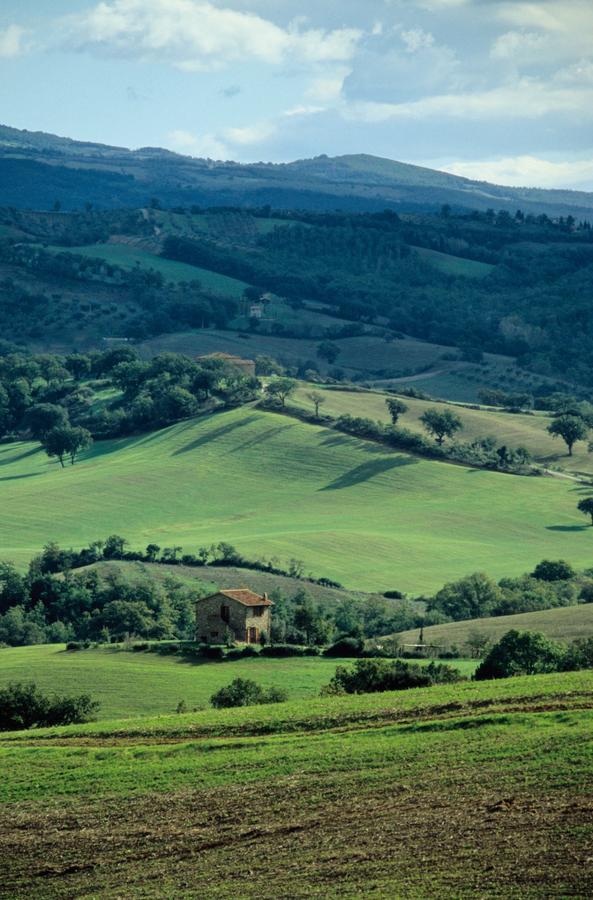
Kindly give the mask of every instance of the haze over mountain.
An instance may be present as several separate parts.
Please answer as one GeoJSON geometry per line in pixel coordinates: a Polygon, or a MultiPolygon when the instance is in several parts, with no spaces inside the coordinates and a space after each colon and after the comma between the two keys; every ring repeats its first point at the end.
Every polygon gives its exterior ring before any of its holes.
{"type": "Polygon", "coordinates": [[[455,209],[522,209],[526,212],[593,219],[593,192],[509,187],[478,181],[427,168],[364,154],[330,157],[324,155],[283,164],[223,162],[181,155],[162,148],[145,147],[137,150],[79,141],[50,134],[0,126],[0,204],[36,209],[49,209],[57,200],[63,209],[76,209],[89,202],[102,209],[147,205],[154,196],[164,205],[245,206],[266,205],[318,210],[342,209],[368,211],[390,208],[402,210],[433,210],[446,203],[455,209]]]}

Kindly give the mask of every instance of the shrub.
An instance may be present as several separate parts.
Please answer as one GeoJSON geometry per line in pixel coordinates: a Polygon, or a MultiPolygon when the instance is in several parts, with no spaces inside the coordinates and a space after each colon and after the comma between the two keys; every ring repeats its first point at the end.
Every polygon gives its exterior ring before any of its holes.
{"type": "Polygon", "coordinates": [[[287,698],[287,693],[282,689],[274,687],[266,689],[249,679],[236,678],[227,686],[222,688],[210,697],[210,701],[213,707],[218,709],[269,703],[284,702],[287,698]]]}
{"type": "Polygon", "coordinates": [[[554,561],[546,560],[542,560],[535,568],[531,576],[537,579],[550,582],[562,580],[568,580],[574,577],[576,573],[570,564],[563,560],[554,561]]]}
{"type": "Polygon", "coordinates": [[[278,658],[304,656],[309,655],[306,650],[314,648],[308,648],[296,645],[288,644],[274,644],[262,648],[259,654],[263,657],[274,657],[278,658]]]}
{"type": "Polygon", "coordinates": [[[543,634],[536,632],[510,630],[494,645],[476,671],[475,680],[483,680],[544,673],[557,671],[562,665],[564,650],[560,645],[550,640],[543,634]]]}
{"type": "Polygon", "coordinates": [[[352,670],[339,665],[331,682],[322,690],[322,694],[354,694],[403,690],[419,687],[427,687],[437,683],[451,683],[464,680],[459,671],[447,665],[431,663],[427,666],[403,662],[399,660],[394,661],[378,658],[358,660],[352,670]]]}
{"type": "Polygon", "coordinates": [[[327,648],[325,650],[323,655],[329,657],[340,657],[344,658],[351,657],[360,657],[364,648],[364,643],[360,638],[350,637],[343,637],[327,648]]]}
{"type": "Polygon", "coordinates": [[[565,671],[593,668],[593,638],[591,638],[577,640],[572,643],[568,649],[562,662],[562,669],[565,671]]]}
{"type": "Polygon", "coordinates": [[[66,651],[79,651],[91,648],[91,642],[87,640],[88,641],[69,641],[66,645],[66,651]]]}
{"type": "Polygon", "coordinates": [[[212,661],[223,661],[225,657],[225,651],[223,647],[219,646],[211,646],[207,645],[200,648],[200,652],[203,657],[212,661]]]}
{"type": "Polygon", "coordinates": [[[406,595],[398,590],[388,590],[383,592],[383,596],[388,599],[404,599],[406,595]]]}
{"type": "Polygon", "coordinates": [[[46,727],[87,722],[93,720],[99,705],[88,695],[68,696],[44,695],[34,683],[9,683],[7,687],[0,691],[0,731],[27,729],[33,727],[46,727]]]}

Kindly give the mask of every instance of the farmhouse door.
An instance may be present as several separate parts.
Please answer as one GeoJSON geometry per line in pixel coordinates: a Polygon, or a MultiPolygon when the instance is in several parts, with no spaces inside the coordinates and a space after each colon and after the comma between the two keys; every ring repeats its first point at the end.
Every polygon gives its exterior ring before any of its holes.
{"type": "Polygon", "coordinates": [[[259,637],[258,633],[258,629],[255,627],[249,627],[248,642],[252,644],[257,642],[259,637]]]}

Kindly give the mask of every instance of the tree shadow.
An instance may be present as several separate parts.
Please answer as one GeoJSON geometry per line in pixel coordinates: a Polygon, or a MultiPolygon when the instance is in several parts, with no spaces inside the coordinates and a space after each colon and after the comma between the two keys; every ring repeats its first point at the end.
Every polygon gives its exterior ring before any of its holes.
{"type": "Polygon", "coordinates": [[[248,440],[233,447],[229,452],[233,453],[241,452],[251,447],[268,441],[284,431],[291,429],[293,425],[282,425],[271,429],[270,429],[258,435],[250,440],[248,440]]]}
{"type": "Polygon", "coordinates": [[[172,455],[174,456],[190,452],[217,439],[238,429],[242,428],[256,420],[258,416],[252,415],[247,417],[222,426],[204,434],[175,451],[172,455]]]}
{"type": "Polygon", "coordinates": [[[0,477],[0,482],[24,479],[25,478],[35,477],[39,476],[44,473],[38,472],[32,473],[27,473],[19,475],[10,476],[6,476],[0,477]]]}
{"type": "MultiPolygon", "coordinates": [[[[11,465],[16,462],[32,456],[38,454],[42,450],[41,446],[37,446],[15,456],[11,455],[9,458],[0,460],[0,466],[11,465]]],[[[10,451],[10,445],[8,445],[7,451],[0,451],[2,454],[10,451]]]]}
{"type": "Polygon", "coordinates": [[[417,464],[416,459],[400,456],[399,457],[385,458],[369,461],[354,468],[340,476],[332,482],[324,487],[319,489],[321,491],[338,490],[350,487],[367,481],[377,476],[399,467],[417,464]]]}
{"type": "Polygon", "coordinates": [[[546,526],[546,529],[557,532],[578,532],[586,530],[592,527],[591,525],[554,525],[550,526],[546,526]]]}

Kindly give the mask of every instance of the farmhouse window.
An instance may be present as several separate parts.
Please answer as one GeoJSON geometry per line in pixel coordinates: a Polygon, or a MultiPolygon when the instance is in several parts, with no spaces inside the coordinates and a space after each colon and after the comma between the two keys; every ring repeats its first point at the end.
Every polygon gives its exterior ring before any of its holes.
{"type": "Polygon", "coordinates": [[[222,621],[228,624],[230,621],[230,608],[227,606],[223,604],[221,607],[221,617],[222,621]]]}
{"type": "Polygon", "coordinates": [[[253,608],[253,612],[254,616],[262,616],[264,611],[264,607],[262,606],[257,606],[253,608]]]}

